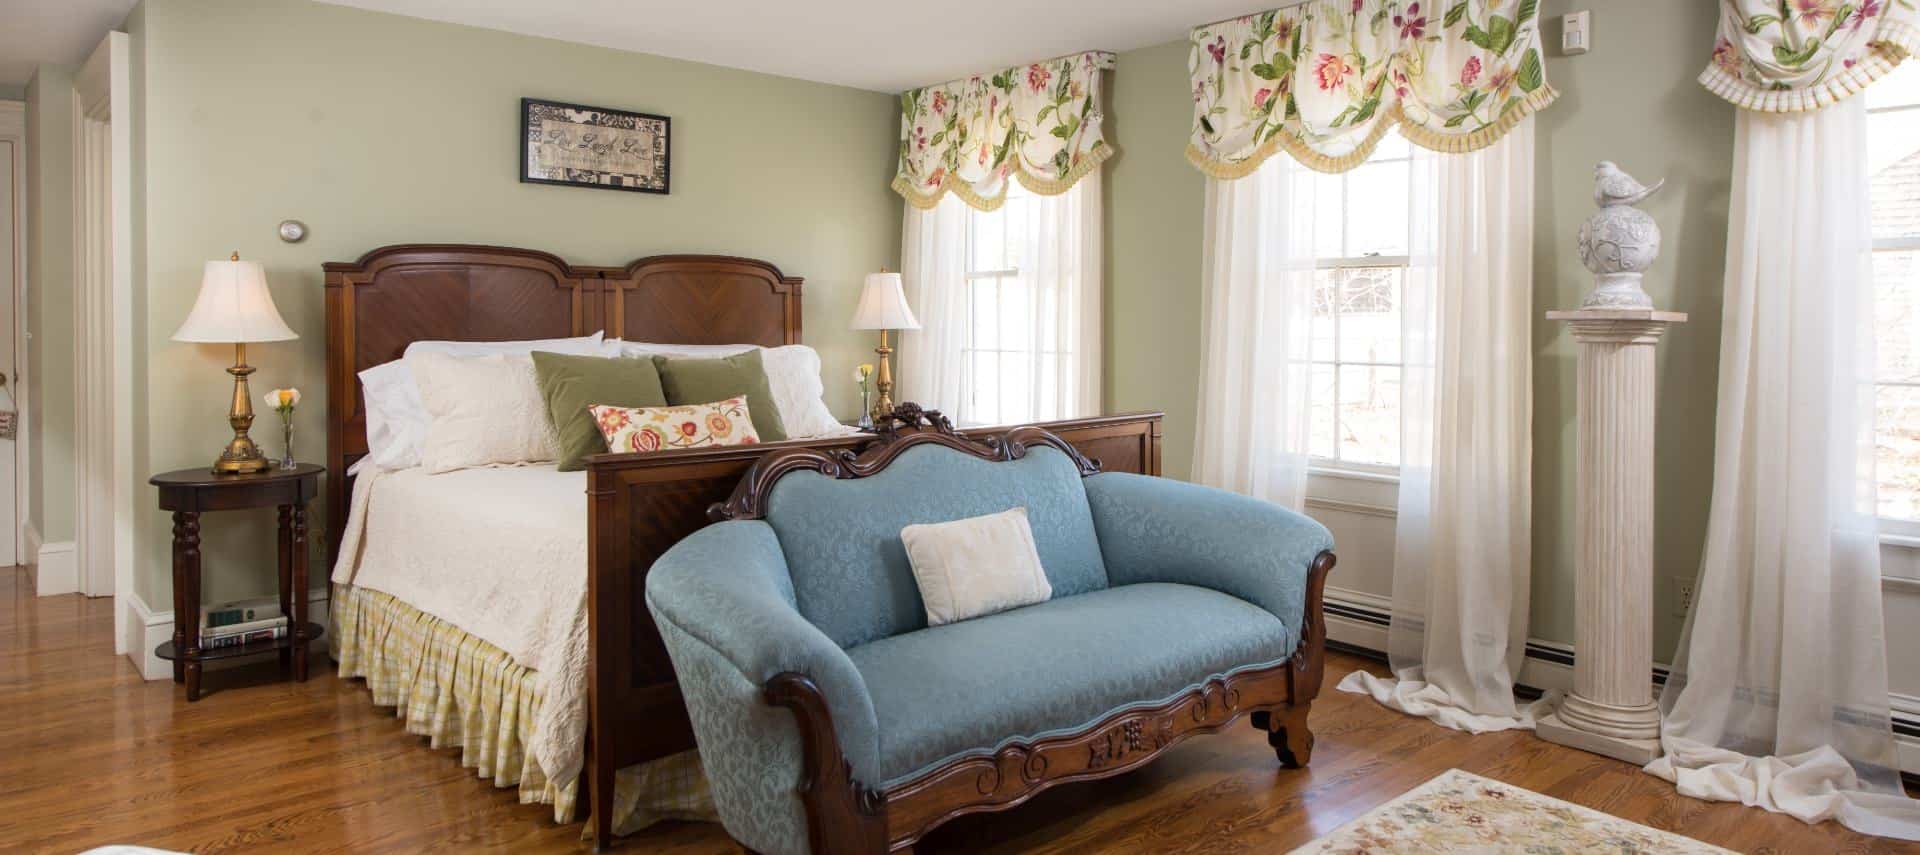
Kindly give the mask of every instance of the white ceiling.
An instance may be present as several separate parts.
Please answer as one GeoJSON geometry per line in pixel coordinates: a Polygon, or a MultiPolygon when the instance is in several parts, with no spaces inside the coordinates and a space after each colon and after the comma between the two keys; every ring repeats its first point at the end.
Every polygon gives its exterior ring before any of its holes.
{"type": "Polygon", "coordinates": [[[1090,49],[1121,51],[1181,39],[1191,27],[1282,4],[1279,0],[979,0],[963,3],[917,0],[685,0],[670,3],[625,0],[321,0],[330,3],[727,66],[890,93],[1008,66],[1090,49]]]}
{"type": "Polygon", "coordinates": [[[120,25],[136,0],[0,0],[0,89],[13,89],[27,84],[37,66],[46,63],[76,66],[83,62],[109,31],[120,25]]]}

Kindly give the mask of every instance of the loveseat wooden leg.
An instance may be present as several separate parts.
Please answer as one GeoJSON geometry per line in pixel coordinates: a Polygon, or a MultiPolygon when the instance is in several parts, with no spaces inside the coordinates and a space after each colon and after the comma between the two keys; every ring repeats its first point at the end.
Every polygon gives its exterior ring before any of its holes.
{"type": "Polygon", "coordinates": [[[1282,766],[1288,768],[1303,768],[1310,762],[1314,738],[1307,724],[1311,701],[1284,706],[1271,713],[1255,713],[1254,724],[1267,732],[1267,738],[1282,766]]]}

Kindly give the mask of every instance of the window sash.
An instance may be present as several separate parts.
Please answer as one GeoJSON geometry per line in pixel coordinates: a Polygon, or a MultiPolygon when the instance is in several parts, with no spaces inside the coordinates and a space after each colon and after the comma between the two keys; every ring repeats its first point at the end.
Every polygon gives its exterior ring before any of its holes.
{"type": "MultiPolygon", "coordinates": [[[[1341,417],[1341,403],[1342,367],[1380,368],[1404,371],[1405,361],[1395,362],[1342,358],[1342,321],[1345,313],[1341,311],[1337,294],[1336,302],[1327,320],[1332,326],[1331,358],[1308,358],[1309,367],[1325,366],[1331,370],[1333,387],[1330,408],[1332,413],[1334,437],[1331,456],[1309,452],[1309,474],[1317,470],[1326,473],[1354,473],[1377,477],[1398,478],[1399,466],[1349,459],[1341,456],[1340,432],[1343,421],[1341,417]]],[[[1370,253],[1356,256],[1340,257],[1325,257],[1316,259],[1316,269],[1337,271],[1355,269],[1396,269],[1400,271],[1401,301],[1406,287],[1406,272],[1410,267],[1410,257],[1402,255],[1392,256],[1370,253]]]]}
{"type": "MultiPolygon", "coordinates": [[[[1903,541],[1920,538],[1920,518],[1879,516],[1881,534],[1895,537],[1903,541]]],[[[1872,240],[1871,247],[1874,254],[1916,251],[1920,251],[1920,235],[1904,235],[1893,237],[1880,237],[1872,240]]],[[[1920,102],[1868,109],[1870,134],[1877,118],[1920,111],[1920,102]]],[[[1920,388],[1920,381],[1902,380],[1881,380],[1876,378],[1872,385],[1876,391],[1882,388],[1920,388]]],[[[1894,434],[1892,425],[1876,423],[1875,428],[1875,442],[1894,434]]],[[[1888,484],[1885,473],[1881,473],[1883,487],[1888,484]]]]}

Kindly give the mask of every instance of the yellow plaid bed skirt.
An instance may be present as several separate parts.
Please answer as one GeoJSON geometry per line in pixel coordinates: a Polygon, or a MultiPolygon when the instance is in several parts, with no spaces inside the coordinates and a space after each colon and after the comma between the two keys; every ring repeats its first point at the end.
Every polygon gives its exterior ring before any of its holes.
{"type": "MultiPolygon", "coordinates": [[[[432,748],[459,747],[462,765],[501,788],[517,786],[521,804],[551,804],[556,823],[570,823],[577,799],[578,780],[551,782],[525,749],[542,699],[535,671],[516,665],[506,652],[383,592],[337,584],[332,592],[330,647],[341,677],[364,679],[376,705],[393,707],[408,733],[427,737],[432,748]]],[[[663,819],[718,820],[696,752],[690,751],[620,770],[615,789],[615,832],[628,835],[663,819]]]]}

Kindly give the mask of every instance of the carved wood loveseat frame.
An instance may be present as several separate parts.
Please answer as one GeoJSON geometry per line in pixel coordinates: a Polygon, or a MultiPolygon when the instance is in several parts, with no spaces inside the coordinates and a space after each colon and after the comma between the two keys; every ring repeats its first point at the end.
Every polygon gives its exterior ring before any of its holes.
{"type": "MultiPolygon", "coordinates": [[[[907,851],[933,828],[964,814],[1012,809],[1054,785],[1110,777],[1138,768],[1193,735],[1219,732],[1244,716],[1263,731],[1282,766],[1299,769],[1309,763],[1314,741],[1306,720],[1323,678],[1326,632],[1323,609],[1325,581],[1336,561],[1333,552],[1323,550],[1313,560],[1307,577],[1304,619],[1299,644],[1287,660],[1276,665],[1213,678],[1160,705],[1119,711],[1078,731],[1004,745],[990,756],[963,755],[883,790],[856,780],[840,746],[825,694],[811,678],[791,671],[775,675],[764,684],[765,703],[790,709],[796,718],[803,752],[802,798],[807,816],[810,851],[818,855],[907,851]]],[[[1019,460],[1033,447],[1050,446],[1069,456],[1084,477],[1103,471],[1072,443],[1038,426],[1020,427],[999,435],[969,437],[957,433],[942,415],[907,404],[881,425],[882,440],[862,450],[791,448],[756,460],[727,502],[714,505],[708,513],[714,521],[764,519],[768,497],[783,475],[808,470],[836,479],[864,478],[881,471],[908,449],[935,444],[991,461],[1019,460]]]]}

